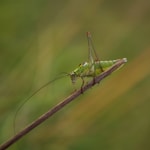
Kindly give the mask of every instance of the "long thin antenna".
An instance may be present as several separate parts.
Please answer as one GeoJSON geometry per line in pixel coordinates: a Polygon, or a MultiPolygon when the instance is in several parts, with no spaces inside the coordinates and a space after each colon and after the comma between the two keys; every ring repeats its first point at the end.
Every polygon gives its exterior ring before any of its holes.
{"type": "Polygon", "coordinates": [[[17,116],[18,113],[27,101],[28,101],[35,95],[44,88],[48,86],[50,84],[57,80],[67,76],[69,74],[66,73],[64,73],[54,79],[48,82],[35,91],[26,99],[22,102],[16,111],[14,117],[13,126],[14,130],[14,134],[16,134],[16,129],[15,128],[16,124],[16,120],[17,116]]]}

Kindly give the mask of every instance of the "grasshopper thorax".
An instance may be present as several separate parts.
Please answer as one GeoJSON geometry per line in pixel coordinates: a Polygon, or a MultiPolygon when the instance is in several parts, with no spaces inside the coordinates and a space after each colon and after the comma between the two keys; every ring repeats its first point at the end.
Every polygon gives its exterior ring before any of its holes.
{"type": "Polygon", "coordinates": [[[77,78],[80,77],[82,78],[87,76],[89,71],[89,63],[87,62],[85,62],[81,64],[75,69],[71,72],[70,71],[69,75],[73,84],[75,83],[77,78]]]}

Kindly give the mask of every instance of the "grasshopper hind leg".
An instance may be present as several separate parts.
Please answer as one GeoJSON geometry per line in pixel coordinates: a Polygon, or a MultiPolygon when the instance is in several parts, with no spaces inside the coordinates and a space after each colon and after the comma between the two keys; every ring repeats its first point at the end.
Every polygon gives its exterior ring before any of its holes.
{"type": "MultiPolygon", "coordinates": [[[[104,72],[104,70],[99,60],[98,62],[96,61],[94,62],[95,64],[94,66],[96,66],[96,64],[97,63],[98,63],[98,67],[100,69],[101,73],[100,74],[104,72]]],[[[94,73],[93,80],[93,85],[94,85],[96,81],[95,80],[96,75],[97,77],[96,68],[94,67],[94,73]]]]}

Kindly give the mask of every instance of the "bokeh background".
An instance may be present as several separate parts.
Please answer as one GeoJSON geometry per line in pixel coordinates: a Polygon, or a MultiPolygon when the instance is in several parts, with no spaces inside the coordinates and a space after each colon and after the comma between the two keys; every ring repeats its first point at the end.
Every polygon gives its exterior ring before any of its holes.
{"type": "MultiPolygon", "coordinates": [[[[52,0],[1,0],[0,5],[0,144],[14,135],[13,126],[15,112],[24,100],[34,91],[42,85],[58,76],[62,72],[69,72],[76,68],[79,64],[87,60],[88,56],[87,46],[86,31],[91,32],[95,48],[101,60],[105,60],[128,57],[128,63],[120,70],[114,73],[106,79],[100,84],[94,87],[64,108],[51,118],[35,129],[8,149],[15,150],[20,150],[34,149],[39,150],[43,149],[62,150],[92,150],[96,150],[100,149],[107,150],[150,150],[150,0],[91,0],[87,0],[83,1],[79,0],[68,0],[64,1],[52,0]]],[[[80,79],[75,87],[72,85],[69,76],[53,83],[41,91],[23,106],[17,115],[15,129],[19,131],[43,113],[72,93],[76,89],[80,87],[81,82],[80,79]]]]}

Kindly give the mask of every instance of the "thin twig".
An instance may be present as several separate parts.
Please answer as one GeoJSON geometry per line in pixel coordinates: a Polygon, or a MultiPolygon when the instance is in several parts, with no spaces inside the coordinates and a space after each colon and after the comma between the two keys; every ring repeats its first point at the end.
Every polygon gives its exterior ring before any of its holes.
{"type": "Polygon", "coordinates": [[[116,70],[126,62],[126,59],[121,59],[117,61],[111,68],[99,75],[100,76],[95,77],[94,82],[93,81],[93,80],[91,81],[83,87],[82,86],[82,90],[80,89],[76,91],[61,102],[56,105],[47,112],[45,113],[26,127],[21,131],[7,141],[3,144],[0,146],[0,150],[4,150],[6,149],[16,142],[28,133],[33,129],[42,123],[47,119],[63,108],[63,107],[72,101],[79,96],[84,92],[93,86],[98,83],[113,72],[114,71],[116,70]]]}

